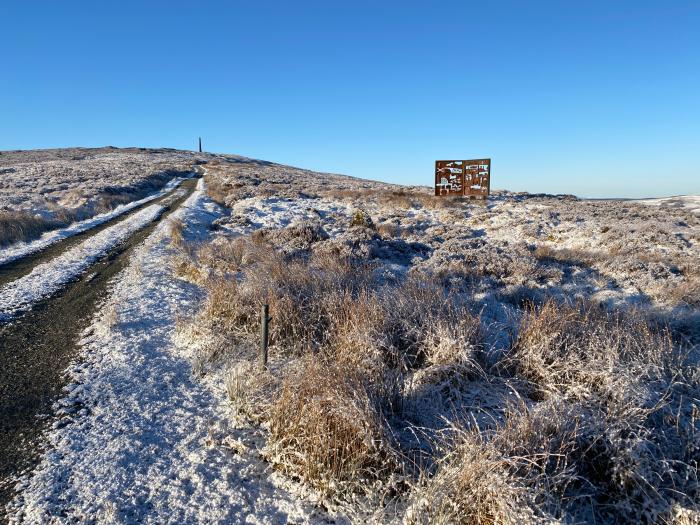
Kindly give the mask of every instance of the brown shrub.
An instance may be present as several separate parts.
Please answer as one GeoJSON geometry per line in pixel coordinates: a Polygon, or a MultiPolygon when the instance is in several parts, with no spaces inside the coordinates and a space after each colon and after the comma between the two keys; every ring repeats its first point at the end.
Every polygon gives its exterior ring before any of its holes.
{"type": "MultiPolygon", "coordinates": [[[[423,207],[431,209],[456,209],[465,207],[467,200],[461,197],[445,197],[423,194],[419,195],[419,202],[423,207]]],[[[482,201],[474,201],[476,204],[482,201]]]]}
{"type": "Polygon", "coordinates": [[[135,200],[137,194],[131,189],[125,188],[123,193],[103,193],[97,196],[95,200],[93,209],[95,214],[101,214],[112,210],[118,206],[135,200]]]}
{"type": "Polygon", "coordinates": [[[322,196],[333,199],[355,201],[369,198],[374,195],[376,195],[376,192],[372,190],[361,190],[339,189],[330,189],[322,192],[322,196]]]}
{"type": "Polygon", "coordinates": [[[179,248],[183,246],[185,241],[184,236],[184,224],[182,220],[173,218],[168,218],[168,233],[170,237],[170,244],[174,247],[179,248]]]}
{"type": "Polygon", "coordinates": [[[581,266],[589,266],[594,263],[605,259],[606,255],[602,252],[593,252],[579,248],[574,249],[564,248],[555,248],[548,245],[538,245],[533,254],[537,259],[544,260],[550,260],[563,263],[573,264],[581,266]]]}
{"type": "MultiPolygon", "coordinates": [[[[401,287],[375,287],[370,268],[336,256],[312,254],[309,259],[283,256],[270,247],[275,236],[260,235],[239,241],[234,263],[241,281],[223,277],[207,281],[209,296],[199,318],[216,329],[217,336],[255,342],[258,336],[260,304],[268,303],[273,321],[270,327],[270,372],[245,379],[239,374],[231,375],[229,391],[239,410],[270,422],[269,459],[285,471],[302,478],[332,497],[341,497],[364,488],[363,481],[388,482],[390,474],[403,468],[388,432],[384,414],[401,415],[402,375],[426,362],[435,366],[434,377],[453,366],[473,367],[474,349],[480,339],[478,318],[457,307],[436,283],[418,278],[407,279],[401,287]],[[251,392],[265,409],[257,410],[245,402],[251,392]],[[259,249],[265,256],[247,256],[259,249]],[[269,386],[258,389],[261,381],[269,386]]],[[[200,250],[200,259],[215,258],[221,247],[200,250]]],[[[222,354],[214,346],[207,354],[214,356],[222,354]]]]}
{"type": "Polygon", "coordinates": [[[380,202],[385,205],[396,208],[405,209],[411,209],[417,207],[416,195],[403,191],[387,191],[380,194],[380,202]]]}
{"type": "Polygon", "coordinates": [[[193,258],[184,253],[179,253],[172,258],[173,273],[178,277],[184,280],[194,283],[203,283],[206,279],[206,275],[201,267],[197,264],[193,258]]]}
{"type": "Polygon", "coordinates": [[[377,226],[377,231],[383,238],[388,239],[399,237],[401,232],[399,225],[392,223],[388,222],[384,222],[377,226]]]}
{"type": "Polygon", "coordinates": [[[642,408],[644,400],[631,398],[607,404],[594,400],[570,404],[560,399],[545,402],[528,409],[524,404],[507,408],[505,420],[489,433],[472,428],[451,427],[445,439],[435,445],[437,462],[435,471],[426,471],[413,489],[406,521],[415,523],[537,523],[567,522],[578,523],[670,523],[678,510],[684,508],[697,518],[697,508],[693,501],[694,476],[686,477],[693,467],[675,459],[672,450],[666,448],[666,436],[657,436],[648,426],[651,409],[642,408]]]}
{"type": "Polygon", "coordinates": [[[512,471],[509,458],[503,456],[496,447],[476,431],[458,431],[457,435],[439,446],[437,472],[433,475],[425,471],[410,496],[410,504],[404,522],[411,524],[461,524],[468,525],[493,524],[516,525],[535,522],[526,498],[526,489],[512,471]]]}
{"type": "Polygon", "coordinates": [[[204,177],[208,196],[215,202],[221,205],[226,205],[226,199],[229,194],[231,188],[227,187],[225,183],[220,178],[208,173],[204,177]]]}
{"type": "Polygon", "coordinates": [[[212,269],[220,274],[223,274],[235,272],[247,259],[250,260],[259,249],[255,249],[252,245],[242,238],[238,237],[233,239],[216,239],[218,240],[204,245],[197,251],[197,257],[201,265],[212,269]]]}
{"type": "Polygon", "coordinates": [[[252,238],[236,248],[242,251],[241,262],[245,263],[240,284],[230,279],[224,278],[214,279],[206,285],[210,292],[205,308],[205,315],[218,321],[223,328],[243,337],[257,333],[259,325],[259,310],[261,304],[268,304],[275,322],[271,324],[270,341],[272,347],[295,354],[324,345],[334,306],[344,293],[358,293],[368,273],[350,266],[347,262],[329,256],[315,258],[309,263],[300,259],[287,260],[268,246],[264,239],[252,238]]]}
{"type": "Polygon", "coordinates": [[[692,269],[684,271],[683,279],[681,283],[675,282],[669,283],[661,288],[660,298],[674,304],[680,304],[691,307],[696,307],[700,306],[700,271],[692,269]]]}

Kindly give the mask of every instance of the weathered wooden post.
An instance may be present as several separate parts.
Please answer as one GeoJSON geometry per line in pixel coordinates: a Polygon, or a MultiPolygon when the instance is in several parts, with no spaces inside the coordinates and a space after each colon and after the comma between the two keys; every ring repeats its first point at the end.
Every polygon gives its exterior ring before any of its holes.
{"type": "Polygon", "coordinates": [[[200,136],[199,138],[199,151],[201,154],[202,150],[202,141],[200,136]]]}
{"type": "Polygon", "coordinates": [[[260,360],[261,370],[267,370],[268,352],[268,347],[269,329],[268,325],[269,319],[269,304],[263,304],[261,310],[261,333],[260,356],[260,360]]]}

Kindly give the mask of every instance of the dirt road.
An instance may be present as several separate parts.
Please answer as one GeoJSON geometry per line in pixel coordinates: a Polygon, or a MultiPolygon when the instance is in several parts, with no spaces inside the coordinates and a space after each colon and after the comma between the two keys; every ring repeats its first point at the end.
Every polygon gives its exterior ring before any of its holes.
{"type": "MultiPolygon", "coordinates": [[[[80,276],[56,294],[33,305],[30,311],[0,326],[0,452],[0,510],[14,494],[14,481],[18,475],[32,468],[42,450],[41,433],[50,425],[60,425],[60,421],[54,421],[52,404],[65,385],[64,370],[76,356],[77,344],[102,299],[106,296],[111,281],[126,265],[132,252],[153,230],[157,224],[178,207],[194,190],[197,179],[188,179],[179,188],[155,201],[165,208],[159,219],[135,233],[125,242],[118,245],[80,276]]],[[[140,207],[126,215],[58,243],[41,252],[0,267],[0,287],[28,274],[39,264],[49,261],[69,249],[138,212],[140,207]]]]}

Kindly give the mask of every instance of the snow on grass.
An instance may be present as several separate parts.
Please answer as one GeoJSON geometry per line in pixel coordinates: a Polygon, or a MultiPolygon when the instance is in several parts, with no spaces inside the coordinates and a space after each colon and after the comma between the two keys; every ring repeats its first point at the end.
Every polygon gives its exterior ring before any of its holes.
{"type": "Polygon", "coordinates": [[[334,224],[333,217],[350,217],[355,208],[349,204],[329,199],[319,199],[301,198],[293,199],[274,197],[251,197],[239,201],[233,205],[231,214],[242,222],[243,228],[229,228],[239,233],[248,233],[260,228],[282,228],[301,221],[312,219],[320,219],[328,229],[329,235],[334,236],[343,229],[334,224]]]}
{"type": "Polygon", "coordinates": [[[38,265],[28,274],[0,288],[0,320],[5,320],[18,312],[26,309],[39,300],[54,293],[67,283],[74,279],[110,250],[127,239],[136,231],[144,227],[158,218],[165,208],[155,204],[149,206],[120,222],[98,233],[46,263],[38,265]]]}
{"type": "Polygon", "coordinates": [[[696,215],[700,215],[700,195],[685,195],[683,196],[679,196],[664,198],[658,198],[644,199],[633,201],[643,204],[663,207],[680,208],[684,208],[696,215]]]}
{"type": "Polygon", "coordinates": [[[119,149],[109,148],[76,148],[3,152],[0,156],[0,171],[2,178],[0,189],[0,209],[29,212],[50,219],[58,212],[69,211],[85,218],[107,209],[102,208],[105,199],[109,201],[116,197],[118,202],[126,202],[122,198],[130,196],[144,197],[158,189],[176,174],[192,173],[194,163],[203,156],[193,152],[166,150],[150,150],[134,148],[119,149]]]}
{"type": "MultiPolygon", "coordinates": [[[[19,483],[20,493],[8,508],[11,522],[47,522],[192,523],[306,523],[316,520],[312,509],[272,482],[265,463],[232,442],[227,424],[228,409],[224,394],[213,391],[193,376],[187,351],[173,344],[176,316],[193,315],[200,292],[196,286],[174,277],[169,263],[172,252],[166,219],[134,254],[130,265],[116,283],[105,311],[110,320],[96,318],[82,343],[84,360],[70,369],[73,381],[64,398],[57,402],[58,414],[64,414],[47,436],[50,448],[33,474],[19,483]]],[[[170,217],[186,224],[184,233],[188,240],[203,240],[212,221],[222,213],[219,208],[204,197],[202,186],[170,217]]]]}
{"type": "Polygon", "coordinates": [[[66,238],[79,234],[124,214],[133,209],[161,197],[175,188],[182,182],[183,178],[177,178],[168,182],[161,190],[142,199],[118,206],[110,211],[79,222],[74,223],[64,228],[59,229],[44,233],[40,238],[30,242],[18,242],[2,250],[0,254],[0,266],[44,249],[66,238]]]}

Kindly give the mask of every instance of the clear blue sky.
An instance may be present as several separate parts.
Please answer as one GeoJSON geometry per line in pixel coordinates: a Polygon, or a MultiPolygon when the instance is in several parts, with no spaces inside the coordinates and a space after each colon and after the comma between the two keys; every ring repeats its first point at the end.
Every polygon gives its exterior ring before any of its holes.
{"type": "Polygon", "coordinates": [[[565,192],[588,196],[659,196],[700,192],[700,1],[511,2],[344,2],[68,1],[3,2],[0,28],[0,150],[73,146],[162,146],[193,150],[200,134],[208,151],[235,153],[315,169],[395,182],[432,184],[435,158],[493,158],[493,187],[538,192],[565,192]]]}

